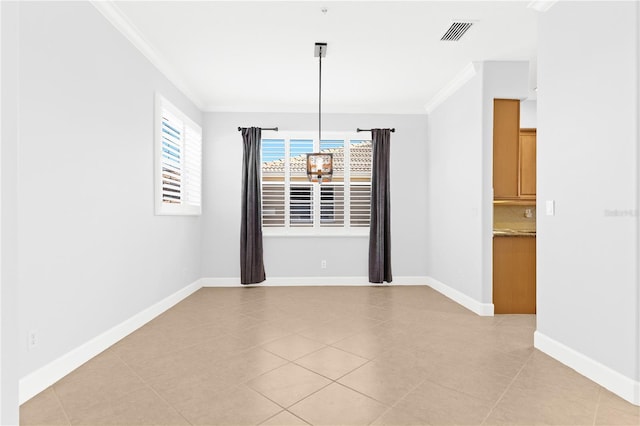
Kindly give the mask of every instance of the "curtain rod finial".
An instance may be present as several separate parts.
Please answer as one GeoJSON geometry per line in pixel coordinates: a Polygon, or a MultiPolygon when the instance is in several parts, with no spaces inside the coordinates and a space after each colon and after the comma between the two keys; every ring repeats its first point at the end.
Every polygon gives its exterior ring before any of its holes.
{"type": "MultiPolygon", "coordinates": [[[[373,129],[366,129],[356,128],[357,132],[371,131],[373,129]]],[[[391,128],[390,130],[389,128],[390,132],[395,133],[396,129],[395,128],[391,128]]]]}

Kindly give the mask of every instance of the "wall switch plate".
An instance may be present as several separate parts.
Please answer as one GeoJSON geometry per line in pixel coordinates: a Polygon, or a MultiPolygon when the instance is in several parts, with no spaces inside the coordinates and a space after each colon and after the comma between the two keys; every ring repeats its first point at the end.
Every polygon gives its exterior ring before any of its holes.
{"type": "Polygon", "coordinates": [[[549,216],[554,216],[555,214],[555,201],[553,200],[547,200],[546,203],[546,214],[549,216]]]}

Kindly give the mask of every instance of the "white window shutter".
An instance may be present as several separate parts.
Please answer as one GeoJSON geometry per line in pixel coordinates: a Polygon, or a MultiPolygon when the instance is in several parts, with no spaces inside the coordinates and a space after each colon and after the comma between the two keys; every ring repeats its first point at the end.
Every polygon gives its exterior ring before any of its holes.
{"type": "Polygon", "coordinates": [[[341,138],[335,139],[323,139],[320,143],[320,152],[332,154],[333,168],[332,182],[320,184],[320,227],[345,228],[345,188],[344,184],[349,172],[348,168],[345,168],[345,161],[348,157],[349,152],[345,151],[345,142],[349,139],[341,138]]]}
{"type": "Polygon", "coordinates": [[[186,126],[185,148],[184,165],[184,181],[185,203],[197,207],[201,206],[201,182],[202,178],[201,173],[202,156],[201,151],[201,144],[202,136],[198,129],[186,126]]]}
{"type": "Polygon", "coordinates": [[[201,128],[159,94],[156,97],[156,123],[157,128],[156,145],[156,214],[163,215],[188,215],[201,214],[201,157],[202,135],[201,128]]]}
{"type": "Polygon", "coordinates": [[[272,228],[284,228],[286,214],[285,209],[287,197],[285,195],[285,157],[286,155],[284,139],[263,139],[261,144],[262,166],[261,172],[262,186],[262,213],[263,227],[272,228]]]}
{"type": "Polygon", "coordinates": [[[324,183],[320,185],[320,227],[344,227],[345,223],[345,197],[344,184],[324,183]]]}
{"type": "Polygon", "coordinates": [[[350,195],[350,226],[356,228],[369,227],[370,221],[371,187],[372,163],[372,145],[371,141],[350,140],[350,157],[349,165],[350,177],[350,187],[349,191],[350,195]]]}
{"type": "Polygon", "coordinates": [[[263,138],[262,143],[262,223],[267,235],[365,235],[370,222],[371,178],[371,162],[372,158],[371,141],[357,139],[356,133],[350,135],[327,132],[321,142],[309,133],[286,134],[278,133],[276,138],[263,138]],[[319,151],[333,154],[333,172],[332,181],[319,185],[308,181],[306,173],[306,154],[319,151]]]}
{"type": "Polygon", "coordinates": [[[169,203],[180,204],[182,200],[182,186],[183,180],[182,165],[183,159],[182,155],[183,135],[182,123],[172,114],[166,110],[162,110],[161,144],[162,190],[162,203],[169,203]]]}

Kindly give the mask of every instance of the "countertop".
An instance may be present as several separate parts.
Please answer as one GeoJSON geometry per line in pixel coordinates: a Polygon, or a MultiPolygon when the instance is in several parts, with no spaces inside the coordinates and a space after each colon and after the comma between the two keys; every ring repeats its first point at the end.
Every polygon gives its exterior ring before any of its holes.
{"type": "Polygon", "coordinates": [[[493,236],[508,237],[536,237],[536,231],[528,230],[501,229],[493,229],[493,236]]]}

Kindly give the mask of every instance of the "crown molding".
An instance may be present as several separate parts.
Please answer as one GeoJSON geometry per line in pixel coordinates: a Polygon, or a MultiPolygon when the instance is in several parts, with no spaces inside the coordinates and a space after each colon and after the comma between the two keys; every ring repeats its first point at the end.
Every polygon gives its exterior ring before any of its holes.
{"type": "Polygon", "coordinates": [[[135,47],[173,84],[202,111],[204,108],[204,103],[190,88],[173,68],[152,46],[135,26],[117,6],[112,0],[91,0],[90,3],[135,47]]]}
{"type": "MultiPolygon", "coordinates": [[[[299,114],[313,114],[318,115],[317,104],[315,108],[293,104],[283,106],[275,103],[242,103],[244,104],[226,105],[209,105],[200,110],[206,113],[276,113],[299,114]]],[[[325,107],[323,104],[322,114],[357,114],[380,115],[426,115],[425,107],[419,106],[414,108],[408,107],[380,106],[366,106],[361,105],[349,106],[325,107]]]]}
{"type": "Polygon", "coordinates": [[[456,92],[461,87],[475,76],[479,67],[479,63],[470,63],[445,86],[424,106],[428,114],[434,111],[442,103],[456,92]]]}

